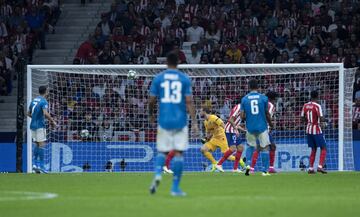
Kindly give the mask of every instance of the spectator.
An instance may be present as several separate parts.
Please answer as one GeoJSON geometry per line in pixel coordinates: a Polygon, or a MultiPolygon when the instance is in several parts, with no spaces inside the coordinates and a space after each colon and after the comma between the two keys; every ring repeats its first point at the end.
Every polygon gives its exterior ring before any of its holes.
{"type": "Polygon", "coordinates": [[[226,54],[228,56],[229,56],[233,64],[234,63],[240,63],[240,60],[242,56],[242,52],[241,51],[237,46],[235,41],[232,41],[231,44],[230,48],[227,49],[226,54]]]}
{"type": "Polygon", "coordinates": [[[97,54],[96,49],[96,45],[94,36],[90,34],[88,38],[88,40],[81,44],[77,52],[76,57],[76,58],[80,59],[80,62],[84,64],[93,64],[97,63],[97,59],[96,56],[97,54]]]}
{"type": "Polygon", "coordinates": [[[108,14],[104,13],[102,13],[101,16],[101,22],[98,23],[97,28],[98,26],[101,30],[102,35],[107,37],[113,32],[114,24],[110,19],[109,21],[108,14]]]}
{"type": "Polygon", "coordinates": [[[187,29],[186,33],[187,37],[187,41],[192,42],[199,42],[201,37],[204,35],[204,29],[202,27],[198,26],[198,18],[194,17],[192,20],[192,26],[187,29]]]}
{"type": "Polygon", "coordinates": [[[113,2],[111,5],[110,10],[107,14],[107,16],[112,23],[114,23],[118,20],[120,16],[119,17],[119,12],[117,10],[117,6],[116,2],[113,2]]]}
{"type": "Polygon", "coordinates": [[[184,64],[188,62],[186,62],[186,57],[183,51],[181,51],[179,45],[175,44],[173,47],[173,51],[177,53],[178,53],[179,57],[180,64],[184,64]]]}
{"type": "Polygon", "coordinates": [[[215,22],[211,22],[209,26],[207,32],[206,30],[205,37],[206,39],[211,41],[213,43],[218,43],[220,40],[221,35],[220,30],[218,30],[215,22]]]}
{"type": "Polygon", "coordinates": [[[158,18],[155,19],[154,22],[159,21],[161,23],[161,27],[165,29],[169,27],[171,24],[171,22],[169,18],[168,18],[164,9],[160,9],[159,13],[160,13],[158,18]]]}
{"type": "Polygon", "coordinates": [[[274,63],[276,59],[276,57],[280,55],[279,51],[275,48],[273,43],[271,42],[270,41],[267,48],[266,48],[264,52],[264,56],[266,60],[267,63],[274,63]]]}
{"type": "Polygon", "coordinates": [[[197,44],[192,44],[191,47],[191,53],[187,55],[186,56],[186,62],[189,64],[199,64],[200,62],[201,55],[198,51],[197,44]]]}
{"type": "MultiPolygon", "coordinates": [[[[41,49],[45,49],[45,29],[44,31],[45,25],[45,19],[43,14],[38,10],[37,10],[35,6],[32,6],[27,14],[25,18],[28,25],[30,29],[35,35],[35,37],[39,39],[40,43],[41,49]]],[[[33,48],[35,45],[36,44],[32,44],[33,48]]],[[[35,43],[36,41],[32,42],[35,43]]]]}
{"type": "Polygon", "coordinates": [[[111,120],[107,119],[104,119],[104,120],[100,126],[98,132],[98,137],[101,143],[102,142],[107,142],[112,141],[112,139],[114,135],[114,128],[112,123],[111,120]]]}

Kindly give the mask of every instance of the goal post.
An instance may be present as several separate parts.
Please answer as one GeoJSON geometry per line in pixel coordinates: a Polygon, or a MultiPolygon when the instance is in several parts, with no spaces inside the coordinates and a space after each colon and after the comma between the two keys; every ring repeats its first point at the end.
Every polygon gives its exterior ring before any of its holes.
{"type": "MultiPolygon", "coordinates": [[[[32,98],[38,95],[37,90],[40,85],[47,85],[50,91],[49,100],[50,114],[54,116],[58,124],[57,129],[48,129],[48,144],[46,150],[46,166],[51,172],[92,171],[96,172],[105,171],[106,165],[111,161],[114,171],[151,171],[155,149],[154,139],[156,132],[155,127],[147,122],[147,99],[150,82],[157,73],[167,68],[165,65],[28,65],[27,70],[27,98],[28,106],[32,98]],[[128,70],[136,70],[137,80],[128,79],[127,74],[128,70]],[[87,130],[89,136],[82,134],[82,130],[87,130]]],[[[327,166],[329,170],[354,170],[352,135],[352,100],[355,69],[344,69],[343,63],[325,63],[321,64],[231,64],[179,65],[179,69],[189,75],[192,80],[194,100],[200,129],[203,128],[199,111],[202,105],[206,104],[226,122],[230,110],[236,101],[247,92],[247,80],[254,77],[259,80],[262,94],[271,90],[279,93],[276,105],[274,139],[278,146],[276,156],[276,167],[283,171],[298,171],[300,162],[307,163],[309,152],[305,139],[304,124],[300,122],[299,108],[308,100],[310,91],[316,89],[320,91],[320,100],[328,126],[324,131],[328,146],[327,166]]],[[[206,169],[208,163],[199,150],[201,137],[196,138],[190,135],[190,148],[186,156],[186,171],[201,171],[206,169]]],[[[32,172],[32,147],[31,132],[29,127],[30,119],[27,118],[27,172],[32,172]]],[[[218,151],[213,154],[217,159],[221,156],[218,151]]]]}

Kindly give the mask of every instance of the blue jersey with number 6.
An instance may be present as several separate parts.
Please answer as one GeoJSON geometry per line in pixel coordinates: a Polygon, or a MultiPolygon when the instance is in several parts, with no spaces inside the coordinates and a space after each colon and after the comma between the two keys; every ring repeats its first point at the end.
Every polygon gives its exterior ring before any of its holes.
{"type": "Polygon", "coordinates": [[[266,112],[268,108],[268,99],[269,98],[264,95],[254,91],[248,94],[244,97],[242,98],[241,105],[241,110],[245,112],[246,118],[246,127],[248,132],[252,134],[259,134],[267,130],[268,126],[266,118],[266,112]]]}
{"type": "Polygon", "coordinates": [[[153,79],[152,84],[150,90],[150,95],[158,98],[159,103],[159,107],[158,122],[161,128],[166,129],[180,129],[184,128],[187,124],[187,115],[186,102],[185,97],[191,95],[191,82],[188,76],[178,70],[172,69],[167,69],[160,73],[153,79]]]}
{"type": "Polygon", "coordinates": [[[32,117],[31,119],[30,128],[31,130],[35,130],[41,128],[45,128],[45,120],[44,116],[43,109],[48,109],[48,104],[47,100],[43,97],[41,96],[37,96],[39,97],[34,98],[30,104],[29,109],[30,112],[32,117]]]}

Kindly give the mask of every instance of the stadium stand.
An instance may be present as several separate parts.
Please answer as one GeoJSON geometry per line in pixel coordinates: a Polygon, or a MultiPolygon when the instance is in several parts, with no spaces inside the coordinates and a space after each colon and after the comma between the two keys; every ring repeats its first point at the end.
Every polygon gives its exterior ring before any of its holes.
{"type": "Polygon", "coordinates": [[[17,73],[21,70],[18,68],[23,67],[27,64],[62,64],[71,63],[74,55],[74,51],[79,44],[89,32],[88,28],[92,29],[98,21],[94,19],[101,11],[109,7],[111,1],[106,1],[94,0],[90,3],[83,5],[70,0],[48,0],[16,1],[5,0],[0,2],[0,61],[1,65],[0,82],[0,118],[4,121],[0,126],[0,132],[16,132],[16,107],[17,85],[17,73]]]}
{"type": "MultiPolygon", "coordinates": [[[[359,1],[307,1],[303,0],[293,1],[248,1],[226,0],[222,1],[170,0],[161,1],[151,0],[123,1],[114,1],[107,13],[101,15],[101,21],[85,43],[80,47],[74,60],[74,64],[150,64],[163,63],[165,55],[170,51],[178,49],[182,63],[216,63],[313,63],[344,62],[345,67],[360,67],[360,14],[359,1]],[[91,49],[90,56],[82,55],[86,49],[91,49]]],[[[354,92],[354,99],[360,99],[359,73],[358,72],[354,92]]],[[[354,114],[354,127],[359,120],[358,115],[354,114]]]]}

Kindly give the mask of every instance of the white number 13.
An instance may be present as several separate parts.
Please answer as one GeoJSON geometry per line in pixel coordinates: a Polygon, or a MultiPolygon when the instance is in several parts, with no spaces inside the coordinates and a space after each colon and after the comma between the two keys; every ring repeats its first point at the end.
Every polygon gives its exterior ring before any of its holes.
{"type": "Polygon", "coordinates": [[[255,115],[259,113],[258,100],[252,100],[250,101],[251,107],[251,112],[254,116],[255,115]]]}
{"type": "Polygon", "coordinates": [[[167,80],[162,83],[161,82],[161,87],[164,88],[164,95],[162,99],[161,97],[161,102],[164,103],[180,103],[182,99],[182,83],[178,81],[174,81],[170,82],[171,81],[167,80]]]}

